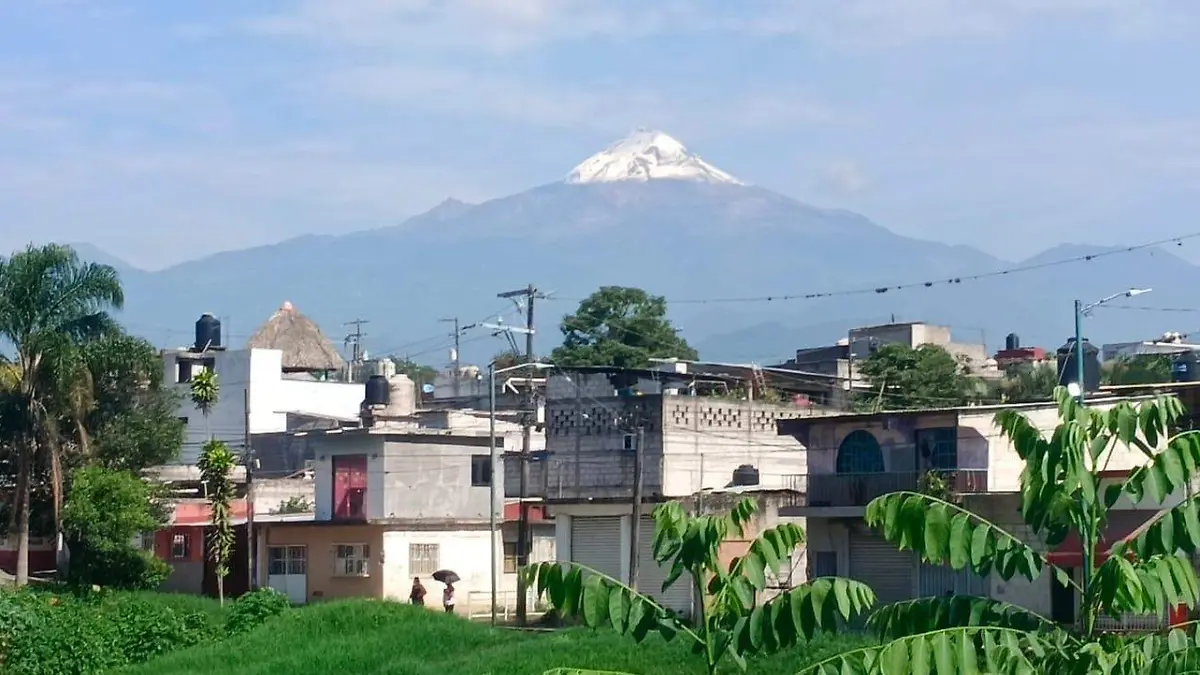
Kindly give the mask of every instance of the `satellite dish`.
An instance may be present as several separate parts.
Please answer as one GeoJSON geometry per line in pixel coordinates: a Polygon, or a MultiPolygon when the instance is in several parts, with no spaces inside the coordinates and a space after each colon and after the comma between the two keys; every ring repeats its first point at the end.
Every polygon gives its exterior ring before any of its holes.
{"type": "Polygon", "coordinates": [[[1081,392],[1081,388],[1078,382],[1070,382],[1067,386],[1067,390],[1069,394],[1073,397],[1078,397],[1081,392]]]}
{"type": "Polygon", "coordinates": [[[429,383],[422,384],[422,392],[426,394],[432,394],[434,391],[434,385],[429,383]]]}

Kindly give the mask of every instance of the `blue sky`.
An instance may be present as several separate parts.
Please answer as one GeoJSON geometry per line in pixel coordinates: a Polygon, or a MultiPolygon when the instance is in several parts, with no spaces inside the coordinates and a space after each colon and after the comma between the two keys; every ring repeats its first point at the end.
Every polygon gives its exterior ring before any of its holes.
{"type": "Polygon", "coordinates": [[[47,239],[91,242],[143,267],[156,268],[219,250],[269,243],[304,233],[336,233],[395,224],[450,196],[477,202],[559,179],[578,162],[638,126],[662,128],[719,167],[743,179],[821,206],[851,208],[902,234],[971,245],[1013,260],[1063,241],[1131,243],[1200,229],[1200,94],[1191,71],[1200,60],[1200,5],[1182,0],[741,0],[359,0],[163,2],[156,0],[0,0],[0,251],[47,239]]]}

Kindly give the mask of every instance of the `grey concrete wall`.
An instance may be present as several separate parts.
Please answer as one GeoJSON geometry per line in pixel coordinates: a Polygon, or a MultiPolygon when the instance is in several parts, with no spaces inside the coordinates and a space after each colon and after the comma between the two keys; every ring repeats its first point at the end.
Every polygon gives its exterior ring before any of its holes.
{"type": "Polygon", "coordinates": [[[194,594],[201,594],[203,590],[204,562],[200,561],[167,561],[172,570],[172,572],[160,587],[161,591],[194,594]]]}
{"type": "MultiPolygon", "coordinates": [[[[484,437],[413,436],[389,438],[385,445],[383,468],[384,476],[383,518],[433,518],[485,520],[490,516],[490,495],[488,486],[472,486],[472,457],[489,455],[488,439],[484,437]]],[[[501,473],[497,475],[499,494],[503,494],[503,467],[496,467],[501,473]]]]}

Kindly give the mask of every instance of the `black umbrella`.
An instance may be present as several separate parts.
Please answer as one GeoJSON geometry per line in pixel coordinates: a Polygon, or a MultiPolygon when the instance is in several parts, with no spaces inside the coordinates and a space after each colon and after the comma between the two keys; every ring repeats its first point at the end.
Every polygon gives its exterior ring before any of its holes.
{"type": "Polygon", "coordinates": [[[432,576],[434,580],[447,584],[451,584],[461,580],[460,576],[453,571],[444,569],[434,572],[432,576]]]}

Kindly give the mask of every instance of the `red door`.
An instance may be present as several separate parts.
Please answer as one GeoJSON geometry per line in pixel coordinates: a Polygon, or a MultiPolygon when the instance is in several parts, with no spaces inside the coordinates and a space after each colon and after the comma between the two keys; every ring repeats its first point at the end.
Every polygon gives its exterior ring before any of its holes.
{"type": "Polygon", "coordinates": [[[341,519],[365,519],[365,504],[367,481],[367,455],[333,456],[333,491],[334,517],[341,519]]]}

